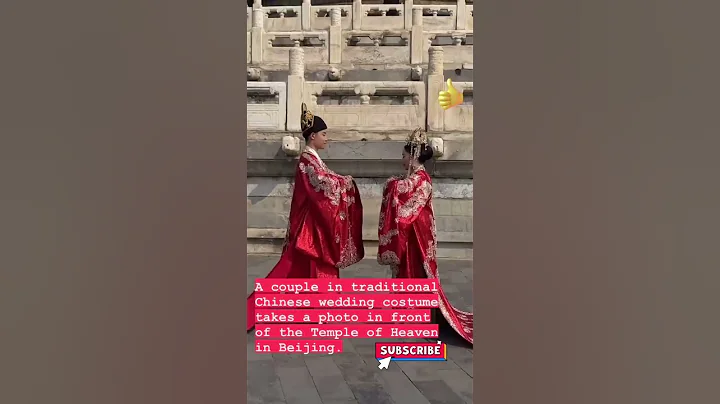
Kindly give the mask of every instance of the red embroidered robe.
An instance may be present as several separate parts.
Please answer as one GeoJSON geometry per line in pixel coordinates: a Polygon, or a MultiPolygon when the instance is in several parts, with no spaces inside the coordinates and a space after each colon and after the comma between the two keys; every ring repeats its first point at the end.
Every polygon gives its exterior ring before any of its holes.
{"type": "MultiPolygon", "coordinates": [[[[394,278],[433,278],[439,280],[436,256],[437,241],[436,230],[432,201],[432,182],[428,173],[421,166],[405,178],[390,178],[385,185],[380,213],[378,234],[379,238],[378,261],[381,265],[390,265],[394,278]]],[[[459,310],[450,303],[440,286],[440,311],[454,330],[468,342],[473,343],[473,314],[459,310]]]]}
{"type": "MultiPolygon", "coordinates": [[[[362,242],[363,209],[358,189],[352,177],[339,175],[331,171],[319,157],[307,148],[300,156],[296,171],[287,230],[281,258],[266,278],[338,278],[340,270],[361,260],[364,256],[364,248],[362,242]]],[[[255,301],[253,292],[247,299],[247,328],[249,332],[255,325],[255,301]]]]}

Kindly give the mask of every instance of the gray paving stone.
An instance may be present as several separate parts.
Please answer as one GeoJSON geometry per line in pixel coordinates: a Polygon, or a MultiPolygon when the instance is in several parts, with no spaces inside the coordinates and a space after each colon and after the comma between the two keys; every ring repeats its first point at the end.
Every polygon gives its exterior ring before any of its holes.
{"type": "MultiPolygon", "coordinates": [[[[259,354],[254,352],[254,337],[251,332],[248,336],[248,402],[254,404],[458,404],[472,402],[472,368],[473,360],[472,347],[455,334],[447,325],[441,325],[440,339],[448,344],[448,362],[391,362],[388,369],[380,370],[374,352],[375,339],[347,339],[343,341],[343,353],[331,355],[275,354],[259,354]]],[[[461,260],[439,260],[440,278],[451,302],[462,310],[472,311],[472,262],[461,260]]],[[[388,277],[388,269],[376,264],[375,257],[371,256],[359,263],[342,271],[343,278],[365,278],[388,277]]],[[[248,255],[248,294],[252,291],[255,278],[264,277],[276,263],[279,255],[248,255]]],[[[427,341],[406,339],[402,341],[427,341]]]]}
{"type": "Polygon", "coordinates": [[[430,380],[428,381],[419,381],[414,383],[428,401],[432,404],[466,404],[466,401],[455,393],[443,380],[430,380]]]}
{"type": "Polygon", "coordinates": [[[388,393],[385,390],[383,385],[378,383],[361,383],[357,384],[352,384],[351,388],[357,400],[358,404],[395,404],[388,393]]]}
{"type": "Polygon", "coordinates": [[[450,360],[446,361],[440,361],[431,363],[427,362],[414,362],[410,361],[406,362],[398,362],[399,366],[409,379],[414,382],[439,380],[440,378],[437,371],[442,370],[454,369],[461,370],[453,361],[450,360]]]}
{"type": "Polygon", "coordinates": [[[285,398],[274,364],[273,360],[264,360],[262,361],[256,361],[252,362],[252,367],[248,369],[247,389],[248,389],[247,397],[249,403],[286,403],[285,398]]]}
{"type": "Polygon", "coordinates": [[[352,391],[346,382],[340,370],[329,355],[318,356],[312,355],[307,355],[305,361],[323,403],[349,403],[356,402],[354,395],[352,391]]]}
{"type": "Polygon", "coordinates": [[[382,380],[379,374],[380,369],[377,369],[377,361],[371,362],[366,362],[356,353],[346,353],[333,355],[333,360],[340,370],[345,380],[349,385],[358,384],[381,384],[382,380]]]}
{"type": "Polygon", "coordinates": [[[396,362],[391,362],[391,366],[380,374],[384,382],[385,388],[390,395],[395,404],[430,404],[428,400],[400,368],[396,362]]]}
{"type": "Polygon", "coordinates": [[[333,359],[343,375],[344,378],[359,404],[394,404],[389,394],[386,390],[380,372],[382,371],[377,368],[377,361],[369,362],[365,362],[357,353],[351,352],[346,352],[339,355],[333,355],[333,359]]]}
{"type": "Polygon", "coordinates": [[[466,373],[462,370],[456,369],[451,369],[447,370],[438,370],[438,373],[443,381],[459,396],[467,403],[472,403],[473,399],[473,379],[466,373]]]}
{"type": "Polygon", "coordinates": [[[452,361],[461,369],[471,378],[473,377],[473,358],[472,351],[465,349],[451,349],[448,346],[448,359],[452,361]]]}
{"type": "Polygon", "coordinates": [[[300,361],[304,366],[287,365],[292,362],[293,364],[294,360],[287,361],[286,363],[280,363],[276,360],[276,370],[287,404],[317,404],[322,402],[313,380],[301,357],[300,361]]]}

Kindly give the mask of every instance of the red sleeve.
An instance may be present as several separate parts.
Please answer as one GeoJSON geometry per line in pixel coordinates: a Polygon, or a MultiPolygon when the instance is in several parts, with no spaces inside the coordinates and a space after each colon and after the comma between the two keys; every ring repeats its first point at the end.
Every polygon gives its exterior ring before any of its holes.
{"type": "Polygon", "coordinates": [[[408,229],[418,217],[432,196],[432,185],[424,171],[419,171],[404,179],[398,178],[392,178],[387,181],[384,189],[379,220],[378,235],[379,244],[378,255],[378,263],[385,265],[397,265],[404,253],[407,246],[408,229]]]}
{"type": "Polygon", "coordinates": [[[339,175],[329,170],[313,158],[308,158],[303,155],[300,159],[295,184],[296,191],[300,190],[306,195],[307,215],[298,233],[296,248],[305,254],[339,268],[343,268],[356,262],[363,257],[359,253],[363,241],[357,237],[362,226],[362,207],[358,190],[352,177],[339,175]]]}

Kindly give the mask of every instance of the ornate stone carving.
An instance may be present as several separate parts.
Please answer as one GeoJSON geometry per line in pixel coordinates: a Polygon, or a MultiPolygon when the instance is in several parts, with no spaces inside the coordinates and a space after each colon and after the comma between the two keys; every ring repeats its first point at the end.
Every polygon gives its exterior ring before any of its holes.
{"type": "Polygon", "coordinates": [[[259,81],[261,77],[260,69],[255,67],[248,67],[247,70],[247,80],[250,81],[259,81]]]}
{"type": "Polygon", "coordinates": [[[304,51],[301,47],[290,48],[290,75],[297,76],[304,76],[305,65],[304,58],[304,51]]]}
{"type": "Polygon", "coordinates": [[[252,21],[253,27],[258,28],[263,28],[265,15],[265,11],[261,8],[257,8],[253,9],[253,16],[252,21]]]}
{"type": "Polygon", "coordinates": [[[412,11],[412,25],[415,26],[419,26],[423,25],[423,10],[420,8],[414,8],[412,11]]]}
{"type": "Polygon", "coordinates": [[[334,8],[330,10],[330,16],[331,26],[340,26],[341,24],[341,9],[337,8],[334,8]]]}
{"type": "Polygon", "coordinates": [[[301,143],[299,138],[292,136],[284,136],[282,139],[282,144],[281,148],[284,153],[288,156],[294,157],[299,155],[301,150],[301,143]]]}
{"type": "Polygon", "coordinates": [[[423,70],[421,66],[413,66],[411,69],[411,79],[414,81],[419,81],[423,78],[422,77],[423,70]]]}
{"type": "Polygon", "coordinates": [[[438,137],[433,137],[429,139],[430,146],[433,150],[433,157],[442,157],[444,153],[444,142],[442,138],[438,137]]]}
{"type": "Polygon", "coordinates": [[[337,81],[341,79],[342,75],[342,74],[341,70],[336,67],[331,67],[328,71],[328,79],[331,81],[337,81]]]}
{"type": "Polygon", "coordinates": [[[355,86],[354,90],[355,94],[364,95],[371,95],[375,94],[376,90],[376,86],[371,82],[363,82],[355,86]]]}
{"type": "Polygon", "coordinates": [[[443,57],[444,53],[442,47],[430,47],[429,52],[429,74],[434,75],[432,74],[436,74],[443,75],[443,66],[444,62],[443,57]]]}

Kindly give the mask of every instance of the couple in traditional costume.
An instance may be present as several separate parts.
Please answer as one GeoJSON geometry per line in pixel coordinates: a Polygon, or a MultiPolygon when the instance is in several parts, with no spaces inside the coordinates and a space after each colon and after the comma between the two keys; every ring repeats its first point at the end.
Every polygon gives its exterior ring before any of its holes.
{"type": "MultiPolygon", "coordinates": [[[[317,153],[327,145],[327,124],[318,116],[314,116],[303,103],[301,126],[306,146],[298,161],[287,230],[281,258],[266,278],[339,278],[341,270],[363,259],[362,228],[363,213],[360,195],[353,177],[338,175],[328,168],[317,153]]],[[[437,238],[432,201],[432,181],[423,164],[432,158],[433,152],[425,132],[418,128],[408,138],[403,148],[402,162],[407,175],[389,178],[384,187],[378,227],[379,248],[377,257],[379,264],[390,266],[394,278],[430,278],[439,280],[436,256],[437,238]]],[[[440,312],[453,329],[466,341],[473,344],[473,314],[454,308],[440,286],[440,312]]],[[[247,300],[247,328],[249,332],[255,325],[254,292],[247,300]]]]}

